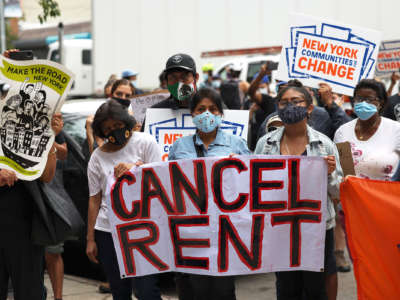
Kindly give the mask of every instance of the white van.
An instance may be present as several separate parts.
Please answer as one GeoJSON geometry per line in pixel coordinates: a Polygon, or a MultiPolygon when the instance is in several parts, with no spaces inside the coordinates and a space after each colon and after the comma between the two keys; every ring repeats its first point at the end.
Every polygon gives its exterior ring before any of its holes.
{"type": "MultiPolygon", "coordinates": [[[[63,41],[63,55],[61,63],[69,69],[75,74],[75,80],[68,96],[76,97],[83,96],[87,96],[93,94],[92,87],[92,39],[67,39],[63,41]]],[[[49,45],[48,59],[54,61],[59,62],[59,42],[54,42],[49,45]]]]}
{"type": "MultiPolygon", "coordinates": [[[[240,80],[246,81],[250,83],[252,81],[255,74],[258,73],[262,65],[269,61],[275,62],[279,64],[280,54],[274,55],[267,55],[247,56],[237,57],[227,61],[223,63],[215,70],[215,74],[221,76],[219,77],[223,80],[227,79],[227,71],[230,66],[237,65],[241,65],[242,69],[240,76],[240,80]]],[[[272,78],[271,83],[271,88],[274,88],[274,78],[272,78]]],[[[274,77],[275,72],[272,72],[272,77],[274,77]]]]}

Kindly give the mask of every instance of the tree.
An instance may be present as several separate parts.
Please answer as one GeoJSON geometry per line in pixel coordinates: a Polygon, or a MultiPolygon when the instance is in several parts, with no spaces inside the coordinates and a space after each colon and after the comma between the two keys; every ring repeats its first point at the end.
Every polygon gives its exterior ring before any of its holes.
{"type": "Polygon", "coordinates": [[[39,4],[42,8],[43,9],[43,13],[39,15],[38,14],[38,18],[41,24],[42,24],[47,21],[48,18],[51,17],[53,18],[61,15],[58,3],[56,0],[39,0],[39,4]]]}

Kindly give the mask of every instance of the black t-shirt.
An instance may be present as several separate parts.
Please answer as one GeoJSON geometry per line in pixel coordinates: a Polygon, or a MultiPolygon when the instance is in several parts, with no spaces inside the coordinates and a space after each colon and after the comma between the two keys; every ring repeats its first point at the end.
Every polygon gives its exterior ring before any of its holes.
{"type": "Polygon", "coordinates": [[[30,238],[32,223],[32,217],[34,205],[34,201],[28,190],[25,188],[24,183],[19,179],[12,187],[4,186],[0,187],[0,228],[0,246],[3,242],[9,244],[13,239],[16,243],[18,239],[26,238],[30,238]]]}
{"type": "Polygon", "coordinates": [[[276,98],[274,98],[269,95],[265,94],[261,94],[262,96],[262,100],[260,104],[259,105],[265,113],[267,115],[268,115],[276,111],[277,109],[277,103],[276,98]]]}
{"type": "Polygon", "coordinates": [[[400,95],[399,93],[390,97],[389,98],[388,104],[384,112],[383,111],[383,116],[391,119],[400,122],[400,95]]]}

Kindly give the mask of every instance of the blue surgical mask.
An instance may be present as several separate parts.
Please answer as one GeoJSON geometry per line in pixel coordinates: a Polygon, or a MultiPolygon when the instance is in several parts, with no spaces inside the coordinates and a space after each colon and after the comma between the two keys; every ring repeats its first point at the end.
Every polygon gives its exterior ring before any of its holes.
{"type": "Polygon", "coordinates": [[[136,80],[132,80],[130,81],[134,88],[137,88],[137,85],[136,80]]]}
{"type": "Polygon", "coordinates": [[[211,113],[208,110],[198,115],[193,118],[193,123],[195,124],[196,128],[202,132],[207,133],[214,131],[221,123],[222,119],[220,115],[215,115],[211,113]]]}
{"type": "Polygon", "coordinates": [[[203,74],[204,81],[207,81],[209,79],[209,75],[207,74],[203,74]]]}
{"type": "Polygon", "coordinates": [[[219,89],[221,84],[221,81],[219,80],[216,80],[212,81],[212,87],[215,89],[219,89]]]}
{"type": "Polygon", "coordinates": [[[377,108],[375,105],[362,101],[364,102],[356,103],[354,106],[354,111],[357,116],[362,120],[367,120],[371,118],[376,112],[377,114],[377,108]]]}
{"type": "Polygon", "coordinates": [[[299,122],[303,120],[307,117],[307,107],[301,106],[297,106],[290,103],[283,108],[282,109],[278,108],[278,114],[283,123],[288,124],[294,124],[299,122]]]}

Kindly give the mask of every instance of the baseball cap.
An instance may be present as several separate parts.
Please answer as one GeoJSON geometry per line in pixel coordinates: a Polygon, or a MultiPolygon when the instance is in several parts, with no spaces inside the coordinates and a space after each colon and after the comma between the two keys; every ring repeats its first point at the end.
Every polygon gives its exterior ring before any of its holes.
{"type": "Polygon", "coordinates": [[[196,72],[196,66],[194,61],[192,57],[186,54],[180,53],[172,56],[167,60],[166,65],[165,71],[168,71],[174,69],[182,69],[190,71],[195,74],[196,72]]]}
{"type": "Polygon", "coordinates": [[[139,73],[135,71],[128,69],[127,69],[122,72],[122,76],[120,77],[124,78],[138,75],[139,73]]]}

